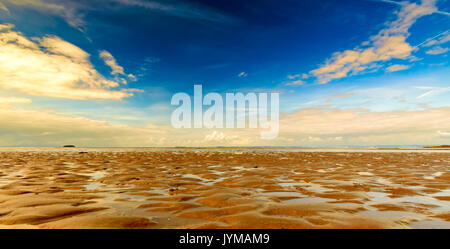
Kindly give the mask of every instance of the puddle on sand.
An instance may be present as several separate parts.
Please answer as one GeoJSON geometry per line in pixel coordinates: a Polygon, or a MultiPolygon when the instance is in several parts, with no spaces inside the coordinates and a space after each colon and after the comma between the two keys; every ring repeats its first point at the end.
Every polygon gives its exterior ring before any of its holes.
{"type": "Polygon", "coordinates": [[[334,199],[327,198],[315,197],[307,197],[303,198],[299,198],[282,201],[282,203],[309,203],[326,202],[333,201],[334,199]]]}
{"type": "Polygon", "coordinates": [[[220,177],[214,180],[209,180],[208,182],[204,183],[204,185],[209,186],[215,185],[214,184],[222,181],[231,177],[220,177]]]}
{"type": "Polygon", "coordinates": [[[220,182],[230,177],[218,177],[218,178],[213,180],[209,179],[206,179],[194,174],[185,174],[180,177],[184,178],[188,178],[197,179],[202,181],[201,184],[207,186],[211,186],[218,182],[220,182]]]}
{"type": "Polygon", "coordinates": [[[388,193],[378,192],[367,192],[367,194],[370,198],[371,199],[364,204],[368,205],[386,203],[400,203],[405,202],[423,204],[428,204],[440,206],[439,207],[432,210],[437,210],[444,209],[448,210],[449,209],[448,205],[447,207],[443,206],[443,202],[436,199],[432,198],[432,196],[404,196],[396,198],[390,198],[388,193]]]}
{"type": "Polygon", "coordinates": [[[448,211],[450,210],[450,206],[448,205],[442,204],[446,201],[441,201],[428,196],[404,196],[406,197],[395,198],[399,201],[397,202],[406,202],[422,204],[429,205],[435,205],[439,207],[431,208],[430,209],[430,210],[439,211],[448,211]]]}
{"type": "Polygon", "coordinates": [[[309,191],[315,192],[317,193],[321,193],[329,191],[333,191],[332,189],[325,187],[319,184],[310,182],[311,183],[305,183],[301,185],[301,186],[309,191]]]}
{"type": "MultiPolygon", "coordinates": [[[[82,175],[89,176],[91,181],[94,180],[96,180],[104,177],[106,173],[103,171],[97,171],[95,172],[82,174],[80,173],[82,175]]],[[[96,182],[92,182],[84,185],[82,186],[87,190],[94,190],[100,187],[106,186],[107,185],[102,183],[96,182]]]]}
{"type": "Polygon", "coordinates": [[[218,175],[222,175],[226,173],[225,171],[210,170],[211,172],[212,173],[218,175]]]}
{"type": "Polygon", "coordinates": [[[283,197],[305,197],[307,196],[303,194],[298,192],[262,192],[264,193],[259,193],[256,195],[265,196],[283,197]]]}
{"type": "Polygon", "coordinates": [[[98,171],[93,173],[87,174],[87,176],[90,176],[92,180],[94,180],[99,179],[104,177],[106,173],[102,171],[98,171]]]}
{"type": "Polygon", "coordinates": [[[94,182],[95,183],[90,183],[82,186],[87,190],[94,190],[102,186],[106,186],[106,184],[94,182]]]}
{"type": "Polygon", "coordinates": [[[379,177],[381,178],[379,178],[375,181],[378,181],[376,182],[380,184],[392,186],[393,184],[391,181],[385,178],[379,177]]]}
{"type": "Polygon", "coordinates": [[[92,173],[77,173],[81,175],[89,176],[91,180],[96,180],[104,177],[106,173],[107,172],[101,171],[96,171],[92,173]]]}
{"type": "Polygon", "coordinates": [[[434,177],[437,177],[442,176],[443,172],[437,172],[435,173],[430,176],[424,176],[423,178],[428,180],[432,180],[436,178],[434,177]]]}
{"type": "Polygon", "coordinates": [[[365,176],[373,176],[374,174],[370,172],[358,172],[358,175],[365,176]]]}
{"type": "Polygon", "coordinates": [[[300,186],[304,184],[297,182],[281,182],[277,184],[283,187],[291,187],[300,186]]]}
{"type": "Polygon", "coordinates": [[[76,168],[76,167],[75,163],[69,162],[63,162],[64,166],[70,168],[76,168]]]}
{"type": "Polygon", "coordinates": [[[208,181],[208,180],[201,177],[197,175],[193,174],[184,174],[180,177],[185,178],[190,178],[197,179],[203,181],[208,181]]]}

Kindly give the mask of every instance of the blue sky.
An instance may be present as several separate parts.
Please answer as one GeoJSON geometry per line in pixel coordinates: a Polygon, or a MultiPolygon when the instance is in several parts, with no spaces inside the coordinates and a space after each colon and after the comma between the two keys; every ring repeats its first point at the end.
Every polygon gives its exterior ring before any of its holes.
{"type": "Polygon", "coordinates": [[[450,47],[450,2],[445,0],[401,1],[191,1],[104,0],[86,1],[52,0],[0,0],[1,45],[4,56],[0,56],[0,72],[5,76],[0,82],[0,108],[11,120],[1,126],[3,137],[0,141],[2,146],[51,146],[70,141],[86,146],[261,145],[328,146],[450,143],[450,128],[447,116],[450,111],[450,73],[448,59],[450,47]],[[205,92],[280,92],[280,110],[283,114],[280,123],[280,138],[273,141],[259,140],[251,130],[172,130],[169,123],[171,111],[170,97],[177,92],[192,93],[194,84],[202,84],[205,92]],[[365,126],[372,117],[382,123],[391,121],[395,124],[354,132],[349,124],[365,126]],[[348,127],[332,131],[317,128],[326,125],[348,127]],[[304,119],[315,115],[323,117],[323,121],[304,119]],[[73,124],[78,122],[81,127],[90,127],[79,132],[73,124]],[[316,111],[309,117],[305,111],[316,111]],[[416,120],[427,120],[418,125],[416,120]],[[288,128],[295,124],[299,129],[288,128]],[[29,120],[20,120],[33,115],[29,120]],[[42,122],[40,126],[32,122],[42,122]]]}

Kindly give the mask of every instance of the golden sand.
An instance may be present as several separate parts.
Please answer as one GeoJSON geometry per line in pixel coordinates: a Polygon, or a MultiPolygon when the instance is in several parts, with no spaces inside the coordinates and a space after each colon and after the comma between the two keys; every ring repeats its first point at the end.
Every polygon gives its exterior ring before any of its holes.
{"type": "Polygon", "coordinates": [[[424,152],[418,151],[350,151],[233,150],[184,149],[176,150],[148,150],[78,149],[33,149],[28,150],[0,149],[0,228],[450,228],[450,153],[443,151],[424,152]]]}

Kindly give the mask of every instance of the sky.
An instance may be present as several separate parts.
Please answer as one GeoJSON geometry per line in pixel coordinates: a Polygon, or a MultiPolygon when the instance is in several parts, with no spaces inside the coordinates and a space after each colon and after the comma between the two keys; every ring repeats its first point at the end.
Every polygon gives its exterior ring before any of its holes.
{"type": "Polygon", "coordinates": [[[211,1],[89,0],[0,0],[0,146],[60,146],[66,144],[85,146],[292,146],[319,147],[352,146],[436,145],[450,144],[450,0],[401,1],[379,0],[242,1],[222,0],[211,1]],[[176,107],[170,104],[174,93],[183,92],[193,95],[194,84],[202,84],[204,92],[216,92],[222,94],[229,92],[276,92],[280,94],[279,137],[269,140],[260,138],[260,129],[205,129],[174,129],[169,120],[176,107]]]}

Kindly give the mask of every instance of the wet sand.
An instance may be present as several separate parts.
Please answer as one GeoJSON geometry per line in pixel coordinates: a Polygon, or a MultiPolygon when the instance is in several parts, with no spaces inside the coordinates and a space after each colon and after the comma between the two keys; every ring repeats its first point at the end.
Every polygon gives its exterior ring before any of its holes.
{"type": "Polygon", "coordinates": [[[105,148],[101,149],[85,148],[0,148],[0,228],[450,228],[450,150],[353,150],[349,149],[325,150],[267,149],[167,149],[105,148]]]}

